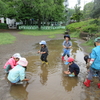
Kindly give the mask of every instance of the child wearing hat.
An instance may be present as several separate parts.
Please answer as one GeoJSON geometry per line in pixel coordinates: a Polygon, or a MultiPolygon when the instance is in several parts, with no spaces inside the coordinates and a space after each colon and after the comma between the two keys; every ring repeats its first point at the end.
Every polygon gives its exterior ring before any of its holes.
{"type": "Polygon", "coordinates": [[[89,70],[90,70],[88,74],[87,78],[83,83],[86,87],[90,87],[90,84],[92,80],[93,76],[95,72],[99,74],[98,75],[99,83],[97,85],[99,89],[100,87],[100,37],[99,37],[95,39],[94,42],[95,47],[93,48],[91,53],[90,56],[91,60],[90,58],[90,66],[89,70]]]}
{"type": "Polygon", "coordinates": [[[80,69],[78,65],[74,63],[74,59],[71,57],[69,57],[67,62],[65,64],[69,66],[69,70],[68,71],[64,71],[64,73],[68,75],[70,77],[78,76],[78,75],[80,71],[80,69]]]}
{"type": "Polygon", "coordinates": [[[25,68],[26,68],[28,64],[28,60],[27,62],[26,58],[20,58],[20,59],[17,63],[16,67],[15,67],[9,71],[8,77],[7,78],[11,83],[15,83],[15,84],[20,81],[28,81],[30,79],[26,79],[25,76],[25,68]]]}
{"type": "Polygon", "coordinates": [[[70,41],[71,39],[69,35],[65,35],[64,38],[65,40],[63,42],[63,50],[62,61],[64,61],[65,54],[66,55],[69,57],[70,57],[70,50],[72,46],[72,42],[70,41]]]}
{"type": "Polygon", "coordinates": [[[39,58],[43,61],[41,62],[44,63],[48,64],[47,58],[48,54],[48,49],[46,43],[46,41],[42,40],[39,44],[41,45],[41,49],[37,52],[41,54],[41,58],[39,58]]]}
{"type": "Polygon", "coordinates": [[[13,68],[17,65],[17,63],[21,57],[19,53],[15,53],[5,64],[3,68],[4,68],[6,73],[9,73],[9,70],[13,68]]]}

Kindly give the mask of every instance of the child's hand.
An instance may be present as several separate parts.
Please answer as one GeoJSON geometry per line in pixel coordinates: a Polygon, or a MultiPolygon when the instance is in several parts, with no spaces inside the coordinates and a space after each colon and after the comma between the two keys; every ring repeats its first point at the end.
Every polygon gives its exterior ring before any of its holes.
{"type": "Polygon", "coordinates": [[[70,74],[70,71],[64,71],[65,74],[70,74]]]}
{"type": "Polygon", "coordinates": [[[66,50],[66,46],[62,46],[65,48],[66,50]]]}
{"type": "Polygon", "coordinates": [[[37,52],[40,53],[40,51],[37,52]]]}
{"type": "Polygon", "coordinates": [[[69,47],[66,47],[66,49],[69,49],[69,47]]]}
{"type": "Polygon", "coordinates": [[[29,81],[29,79],[25,79],[22,81],[29,81]]]}

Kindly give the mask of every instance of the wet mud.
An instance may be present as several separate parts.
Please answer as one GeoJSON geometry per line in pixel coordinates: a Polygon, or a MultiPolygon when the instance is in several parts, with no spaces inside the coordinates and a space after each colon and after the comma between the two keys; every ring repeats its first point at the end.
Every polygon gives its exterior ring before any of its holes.
{"type": "MultiPolygon", "coordinates": [[[[97,88],[98,79],[96,78],[94,78],[92,84],[91,82],[91,87],[87,88],[83,85],[83,82],[86,77],[87,73],[87,71],[85,63],[83,58],[84,56],[84,52],[82,48],[78,45],[77,41],[73,40],[73,45],[71,51],[71,57],[75,58],[75,63],[77,63],[79,65],[80,69],[81,70],[79,75],[77,76],[79,77],[69,77],[64,74],[63,71],[67,70],[68,66],[64,64],[65,63],[61,61],[61,56],[63,51],[62,44],[63,40],[51,40],[47,42],[47,44],[49,51],[48,60],[49,64],[48,65],[44,64],[43,65],[40,59],[40,57],[41,55],[36,52],[40,49],[40,45],[38,43],[32,46],[36,48],[34,48],[34,53],[29,52],[26,57],[29,62],[28,67],[26,73],[26,77],[30,79],[28,83],[23,84],[19,85],[11,85],[6,78],[7,76],[7,75],[3,73],[0,77],[0,100],[100,100],[100,89],[97,88]]],[[[65,58],[66,60],[66,57],[65,58]]]]}

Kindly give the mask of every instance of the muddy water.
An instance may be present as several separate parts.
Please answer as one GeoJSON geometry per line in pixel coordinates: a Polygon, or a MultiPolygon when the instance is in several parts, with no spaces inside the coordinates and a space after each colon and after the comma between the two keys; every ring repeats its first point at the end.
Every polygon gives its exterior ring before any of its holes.
{"type": "Polygon", "coordinates": [[[49,54],[48,59],[49,65],[42,64],[40,59],[40,55],[36,53],[40,48],[40,47],[37,43],[36,46],[35,44],[36,48],[34,51],[34,55],[28,56],[27,58],[29,62],[28,68],[26,73],[26,77],[30,79],[29,83],[28,84],[20,85],[12,85],[7,82],[7,80],[3,80],[3,84],[4,82],[8,83],[2,87],[0,87],[0,91],[4,89],[5,90],[6,88],[5,95],[1,91],[0,93],[2,93],[2,96],[0,100],[100,100],[100,91],[97,87],[96,85],[97,83],[97,79],[95,78],[93,83],[92,83],[90,88],[87,88],[82,84],[84,79],[86,76],[86,72],[85,63],[83,59],[84,55],[84,53],[81,47],[78,46],[77,42],[73,41],[73,46],[71,50],[71,57],[75,57],[75,61],[79,66],[81,70],[81,71],[78,77],[76,78],[72,78],[68,77],[64,74],[63,73],[64,70],[67,70],[67,66],[61,61],[62,49],[62,44],[63,40],[52,40],[47,42],[49,51],[49,54]]]}

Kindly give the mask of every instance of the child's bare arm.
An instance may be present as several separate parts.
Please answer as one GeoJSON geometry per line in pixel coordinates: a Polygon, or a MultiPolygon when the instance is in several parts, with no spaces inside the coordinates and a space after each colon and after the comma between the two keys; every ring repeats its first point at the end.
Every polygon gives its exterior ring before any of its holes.
{"type": "Polygon", "coordinates": [[[21,81],[29,81],[29,79],[24,79],[21,81]]]}
{"type": "Polygon", "coordinates": [[[71,73],[68,69],[68,71],[64,71],[64,73],[68,75],[68,74],[72,74],[71,73]]]}

